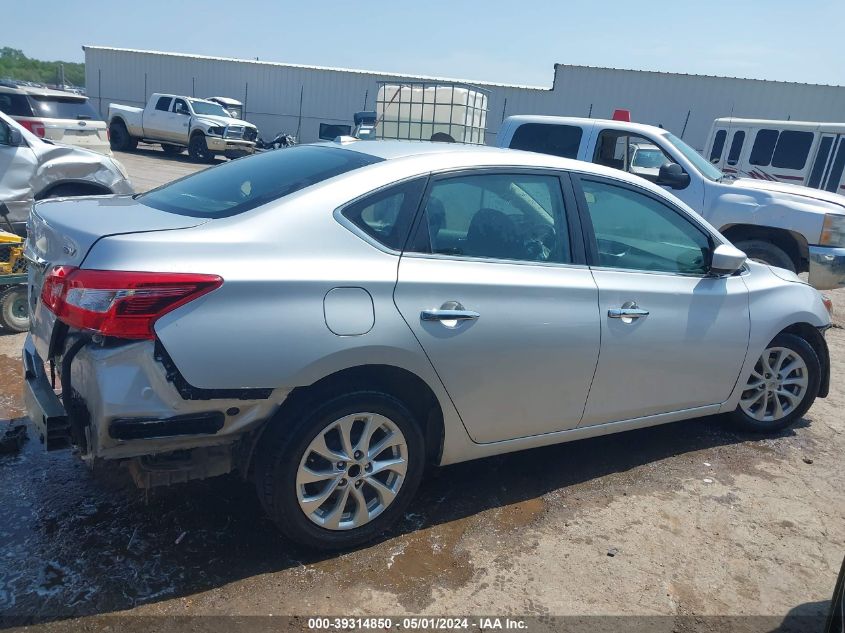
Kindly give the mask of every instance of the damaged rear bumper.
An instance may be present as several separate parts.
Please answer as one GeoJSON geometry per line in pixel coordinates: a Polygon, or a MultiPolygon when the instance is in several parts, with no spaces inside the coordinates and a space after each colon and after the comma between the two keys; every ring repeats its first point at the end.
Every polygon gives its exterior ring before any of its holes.
{"type": "MultiPolygon", "coordinates": [[[[193,450],[231,445],[259,426],[273,414],[287,395],[286,390],[264,390],[260,398],[247,399],[259,390],[234,390],[219,398],[201,389],[186,394],[184,380],[175,367],[166,365],[156,353],[154,341],[123,342],[117,345],[89,343],[81,346],[69,364],[69,377],[62,381],[72,397],[58,397],[30,334],[24,346],[25,393],[26,409],[48,451],[77,445],[85,458],[121,459],[153,457],[181,451],[184,456],[193,450]]],[[[221,452],[204,450],[203,453],[216,454],[221,452]]]]}

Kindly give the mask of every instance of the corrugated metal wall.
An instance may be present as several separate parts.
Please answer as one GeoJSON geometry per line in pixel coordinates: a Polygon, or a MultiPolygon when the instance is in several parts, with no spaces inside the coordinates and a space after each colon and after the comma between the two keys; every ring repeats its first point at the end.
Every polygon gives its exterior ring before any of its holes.
{"type": "MultiPolygon", "coordinates": [[[[845,87],[840,87],[557,65],[552,90],[475,82],[490,91],[487,142],[492,145],[504,115],[531,114],[607,117],[618,107],[631,109],[635,121],[662,125],[701,150],[714,118],[725,116],[833,121],[845,120],[845,87]]],[[[352,113],[365,108],[373,108],[378,81],[420,79],[416,77],[296,66],[264,62],[219,59],[174,54],[91,47],[86,47],[86,89],[95,106],[106,116],[109,102],[143,106],[152,92],[167,92],[201,97],[228,96],[246,102],[246,118],[257,125],[266,139],[281,131],[298,134],[300,142],[318,141],[319,123],[351,123],[352,113]]]]}

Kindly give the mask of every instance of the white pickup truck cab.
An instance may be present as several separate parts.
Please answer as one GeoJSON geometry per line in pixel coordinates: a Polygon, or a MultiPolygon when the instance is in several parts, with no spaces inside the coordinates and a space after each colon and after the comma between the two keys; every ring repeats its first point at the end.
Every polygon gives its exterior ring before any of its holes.
{"type": "Polygon", "coordinates": [[[691,147],[665,129],[626,121],[527,115],[509,117],[504,121],[496,139],[499,146],[545,153],[601,164],[637,174],[671,190],[673,194],[699,213],[752,259],[796,272],[809,272],[809,283],[820,290],[845,286],[845,196],[810,188],[768,181],[727,176],[691,147]],[[634,165],[634,148],[658,147],[665,155],[665,163],[653,174],[634,165]]]}
{"type": "Polygon", "coordinates": [[[211,162],[218,153],[233,158],[254,152],[258,129],[248,122],[234,118],[219,103],[182,96],[156,93],[151,96],[145,108],[140,108],[111,103],[109,107],[109,127],[112,150],[123,151],[134,150],[139,141],[159,143],[166,154],[178,155],[187,147],[190,157],[199,162],[211,162]]]}

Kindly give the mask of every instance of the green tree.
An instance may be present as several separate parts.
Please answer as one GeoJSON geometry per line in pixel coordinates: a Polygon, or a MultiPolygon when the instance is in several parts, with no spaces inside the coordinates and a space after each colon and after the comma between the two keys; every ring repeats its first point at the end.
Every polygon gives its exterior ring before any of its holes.
{"type": "Polygon", "coordinates": [[[64,66],[65,83],[83,87],[85,81],[84,72],[84,64],[58,61],[45,61],[29,58],[21,50],[3,46],[0,50],[0,79],[7,78],[47,84],[55,84],[58,78],[60,65],[64,66]]]}

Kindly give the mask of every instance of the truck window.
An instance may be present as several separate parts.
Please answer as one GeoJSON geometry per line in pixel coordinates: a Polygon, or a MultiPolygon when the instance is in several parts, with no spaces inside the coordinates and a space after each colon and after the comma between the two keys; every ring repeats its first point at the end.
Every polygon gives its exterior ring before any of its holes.
{"type": "Polygon", "coordinates": [[[155,109],[161,111],[169,111],[172,99],[169,97],[161,97],[156,101],[155,109]]]}
{"type": "Polygon", "coordinates": [[[577,157],[582,137],[582,128],[578,126],[527,123],[518,127],[510,143],[510,148],[536,152],[574,159],[577,157]]]}
{"type": "Polygon", "coordinates": [[[771,163],[773,167],[779,168],[800,170],[804,168],[815,136],[813,132],[795,131],[782,131],[779,136],[771,163]]]}
{"type": "Polygon", "coordinates": [[[173,106],[173,113],[180,113],[191,114],[187,104],[185,100],[181,99],[175,99],[173,106]]]}
{"type": "Polygon", "coordinates": [[[734,133],[727,160],[727,164],[732,166],[738,164],[745,138],[745,131],[738,131],[734,133]]]}
{"type": "Polygon", "coordinates": [[[675,161],[650,139],[621,130],[606,129],[601,132],[598,138],[593,162],[599,164],[629,172],[652,181],[657,181],[661,165],[675,161]]]}
{"type": "Polygon", "coordinates": [[[750,164],[760,166],[768,166],[771,162],[772,157],[778,137],[778,131],[773,129],[760,129],[757,133],[751,152],[749,160],[750,164]]]}
{"type": "Polygon", "coordinates": [[[718,130],[715,136],[709,159],[713,163],[718,163],[721,159],[726,140],[727,132],[723,130],[718,130]]]}

